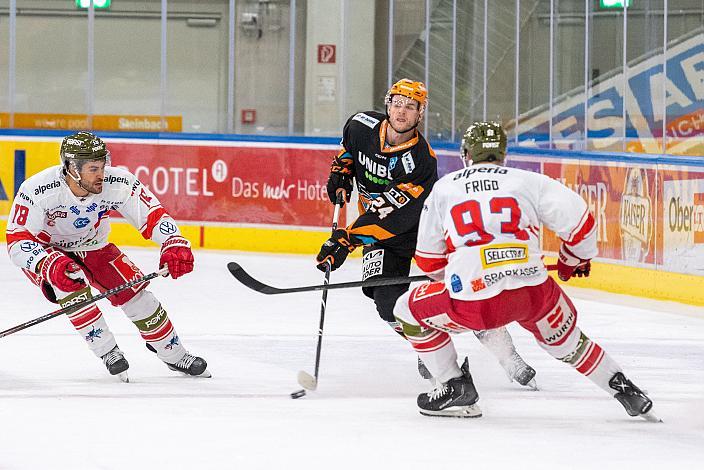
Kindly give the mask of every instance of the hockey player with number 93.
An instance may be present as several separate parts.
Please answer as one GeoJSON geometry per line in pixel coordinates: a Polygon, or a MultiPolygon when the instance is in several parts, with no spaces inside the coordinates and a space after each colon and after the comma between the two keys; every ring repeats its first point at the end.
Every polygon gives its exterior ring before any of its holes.
{"type": "MultiPolygon", "coordinates": [[[[324,243],[317,257],[318,268],[335,270],[343,264],[348,254],[358,247],[363,247],[363,279],[404,276],[409,275],[418,232],[418,222],[424,202],[437,179],[437,160],[434,152],[417,128],[428,104],[428,93],[424,83],[402,78],[392,85],[385,97],[386,114],[370,111],[357,113],[349,118],[344,128],[341,151],[333,160],[327,186],[329,198],[334,204],[339,193],[343,193],[348,203],[355,182],[359,193],[359,207],[361,215],[346,228],[335,230],[330,239],[324,243]]],[[[497,358],[509,377],[524,386],[535,388],[535,371],[518,354],[506,328],[477,331],[476,336],[497,358]]],[[[401,336],[405,336],[393,313],[393,308],[399,296],[409,289],[409,284],[363,287],[363,293],[374,300],[379,316],[401,336]]],[[[432,378],[419,360],[419,373],[426,379],[432,378]]]]}
{"type": "Polygon", "coordinates": [[[561,183],[541,174],[503,166],[507,140],[503,128],[496,122],[475,122],[465,133],[461,148],[466,167],[445,176],[436,183],[423,208],[415,257],[419,267],[437,281],[423,284],[400,297],[393,312],[415,350],[439,383],[433,391],[419,395],[417,401],[421,414],[432,416],[476,417],[482,415],[477,405],[478,395],[471,376],[467,359],[460,368],[450,333],[502,327],[514,321],[533,334],[539,345],[550,355],[574,368],[620,402],[629,415],[656,421],[651,412],[652,401],[624,375],[619,365],[595,342],[585,335],[577,325],[577,312],[572,302],[546,271],[540,246],[540,225],[544,224],[562,239],[556,271],[563,281],[590,274],[590,259],[597,254],[595,222],[582,198],[561,183]]]}
{"type": "MultiPolygon", "coordinates": [[[[12,260],[36,284],[50,301],[65,307],[92,298],[91,285],[102,293],[144,275],[120,249],[108,241],[110,211],[116,211],[140,231],[142,236],[161,245],[160,267],[167,266],[170,276],[175,279],[193,270],[193,257],[188,240],[181,236],[178,226],[153,194],[131,172],[109,166],[110,155],[104,141],[89,132],[78,132],[63,138],[60,149],[61,165],[48,168],[27,179],[19,188],[12,206],[7,228],[7,249],[12,260]]],[[[146,282],[107,297],[113,306],[120,307],[138,329],[148,348],[171,369],[187,375],[209,377],[206,360],[189,353],[183,345],[162,305],[148,289],[146,282]]],[[[127,381],[128,364],[97,305],[91,304],[68,315],[69,320],[93,353],[103,361],[109,373],[127,381]]]]}

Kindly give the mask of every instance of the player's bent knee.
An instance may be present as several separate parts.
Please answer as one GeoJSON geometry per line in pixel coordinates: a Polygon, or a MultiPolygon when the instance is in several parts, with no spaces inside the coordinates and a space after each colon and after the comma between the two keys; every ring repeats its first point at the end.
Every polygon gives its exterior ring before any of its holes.
{"type": "Polygon", "coordinates": [[[390,322],[395,321],[394,312],[394,307],[398,298],[405,292],[407,291],[407,286],[401,286],[394,285],[390,286],[384,286],[375,288],[374,293],[374,300],[379,316],[385,321],[390,322]]]}
{"type": "Polygon", "coordinates": [[[121,306],[122,309],[130,320],[134,321],[143,319],[151,315],[156,311],[160,304],[160,303],[153,294],[153,293],[147,290],[142,290],[121,306]]]}
{"type": "Polygon", "coordinates": [[[418,325],[418,323],[413,316],[410,309],[409,304],[410,296],[410,292],[407,291],[400,296],[397,300],[394,307],[393,312],[394,317],[400,322],[418,325]]]}
{"type": "Polygon", "coordinates": [[[539,343],[551,356],[564,361],[569,362],[569,358],[575,355],[579,351],[582,337],[584,336],[579,328],[580,327],[575,327],[569,334],[564,341],[558,344],[548,344],[540,340],[539,343]]]}

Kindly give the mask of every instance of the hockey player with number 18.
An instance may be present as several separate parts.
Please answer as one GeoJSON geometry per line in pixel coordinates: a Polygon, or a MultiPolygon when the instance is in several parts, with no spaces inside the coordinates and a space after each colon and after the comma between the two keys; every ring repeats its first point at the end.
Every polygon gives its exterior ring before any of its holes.
{"type": "Polygon", "coordinates": [[[552,230],[562,239],[557,267],[558,276],[565,282],[573,276],[589,276],[591,259],[597,254],[595,222],[582,198],[561,183],[541,174],[503,166],[506,148],[506,134],[496,122],[477,122],[468,128],[462,143],[462,153],[468,166],[445,176],[436,183],[420,218],[419,237],[415,256],[419,267],[437,281],[423,284],[400,297],[394,311],[415,350],[439,383],[435,390],[419,395],[417,402],[421,414],[433,416],[478,417],[482,414],[476,404],[478,397],[466,360],[460,368],[450,333],[501,327],[515,321],[532,333],[540,346],[549,354],[574,368],[620,402],[630,416],[639,416],[652,420],[652,401],[626,377],[620,367],[599,345],[584,334],[577,325],[577,311],[569,298],[548,274],[543,262],[539,236],[541,223],[552,230]]]}
{"type": "MultiPolygon", "coordinates": [[[[332,163],[327,188],[330,200],[335,204],[338,193],[342,193],[348,203],[355,181],[359,192],[359,208],[361,215],[347,227],[336,230],[330,239],[324,243],[317,258],[318,268],[324,271],[329,266],[333,271],[341,266],[349,253],[358,247],[363,247],[363,280],[371,278],[408,276],[418,234],[418,222],[424,202],[437,179],[437,160],[434,152],[417,128],[428,104],[428,93],[423,83],[402,78],[390,88],[385,97],[386,114],[370,111],[357,113],[348,120],[343,130],[342,148],[332,163]]],[[[535,389],[535,370],[524,362],[518,354],[506,329],[502,328],[496,330],[476,332],[477,337],[497,358],[511,380],[535,389]]],[[[393,308],[398,297],[409,288],[409,284],[363,287],[364,294],[373,299],[380,317],[399,334],[405,336],[393,314],[393,308]]],[[[425,379],[431,378],[420,361],[418,370],[425,379]]]]}
{"type": "MultiPolygon", "coordinates": [[[[64,307],[91,298],[91,286],[103,292],[142,276],[141,272],[120,249],[108,241],[110,211],[116,211],[139,230],[142,236],[161,245],[160,267],[167,266],[170,276],[175,279],[193,270],[193,258],[189,241],[181,236],[178,226],[153,194],[130,172],[109,166],[110,155],[103,140],[88,132],[78,132],[63,139],[60,149],[61,165],[48,168],[27,179],[20,187],[13,203],[7,227],[7,249],[12,260],[42,291],[47,299],[64,307]]],[[[162,305],[148,289],[146,282],[108,297],[113,306],[120,307],[138,329],[148,348],[171,369],[192,376],[210,377],[205,360],[189,353],[184,347],[162,305]]],[[[97,305],[91,304],[67,316],[93,353],[103,361],[109,373],[127,381],[128,364],[97,305]]]]}

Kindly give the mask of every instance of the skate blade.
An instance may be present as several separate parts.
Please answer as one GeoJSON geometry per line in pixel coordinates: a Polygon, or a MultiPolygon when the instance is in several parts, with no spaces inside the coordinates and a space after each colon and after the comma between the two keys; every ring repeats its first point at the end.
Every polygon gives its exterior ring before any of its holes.
{"type": "Polygon", "coordinates": [[[421,409],[419,411],[423,416],[440,417],[473,418],[477,418],[482,416],[482,412],[478,405],[474,404],[475,405],[452,407],[438,411],[425,410],[421,409]]]}
{"type": "Polygon", "coordinates": [[[639,416],[649,422],[658,423],[663,423],[662,419],[659,418],[650,411],[649,412],[641,414],[639,416]]]}
{"type": "Polygon", "coordinates": [[[297,380],[299,384],[306,390],[315,391],[317,388],[317,380],[311,375],[304,371],[299,371],[297,376],[297,380]]]}
{"type": "Polygon", "coordinates": [[[536,379],[531,379],[528,383],[524,385],[526,387],[533,391],[538,391],[539,389],[535,380],[536,379]]]}
{"type": "Polygon", "coordinates": [[[123,372],[118,374],[118,378],[123,382],[125,383],[129,383],[129,378],[127,372],[123,372]]]}
{"type": "Polygon", "coordinates": [[[169,369],[182,375],[187,377],[200,378],[212,378],[212,375],[207,368],[200,374],[198,375],[193,375],[178,369],[169,364],[166,364],[169,369]]]}

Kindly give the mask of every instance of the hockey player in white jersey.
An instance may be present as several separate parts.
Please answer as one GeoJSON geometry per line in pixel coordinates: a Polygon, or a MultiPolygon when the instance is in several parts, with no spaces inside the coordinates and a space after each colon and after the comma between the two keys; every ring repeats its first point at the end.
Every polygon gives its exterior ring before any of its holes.
{"type": "Polygon", "coordinates": [[[568,297],[549,275],[543,263],[539,235],[542,223],[562,238],[557,268],[559,278],[565,281],[574,276],[589,276],[591,260],[597,253],[595,222],[582,198],[559,182],[541,174],[502,166],[505,157],[506,135],[501,126],[494,122],[477,122],[469,127],[463,139],[461,150],[467,166],[440,179],[435,185],[423,208],[415,257],[419,267],[436,281],[423,284],[401,296],[396,304],[394,312],[415,350],[439,384],[433,391],[419,395],[417,401],[421,414],[435,416],[478,417],[482,414],[477,405],[478,395],[471,376],[467,359],[460,368],[450,333],[497,328],[515,321],[532,333],[541,347],[554,357],[570,365],[620,402],[629,415],[652,419],[652,401],[626,377],[619,366],[599,345],[584,334],[577,325],[577,311],[568,297]]]}
{"type": "MultiPolygon", "coordinates": [[[[110,211],[118,212],[141,232],[143,237],[161,245],[160,267],[167,266],[170,276],[175,279],[193,270],[193,258],[189,241],[181,236],[178,226],[153,194],[130,172],[109,166],[109,152],[103,140],[88,132],[78,132],[63,139],[60,150],[61,164],[42,171],[29,178],[20,186],[12,206],[7,227],[7,248],[12,261],[38,286],[49,300],[63,307],[91,297],[91,286],[102,292],[142,276],[142,272],[113,244],[108,242],[110,211]]],[[[112,304],[121,308],[138,329],[148,348],[171,369],[188,375],[210,377],[205,360],[189,353],[183,345],[162,305],[147,288],[148,283],[143,283],[108,297],[112,304]]],[[[68,315],[70,321],[93,353],[103,361],[109,372],[127,382],[128,364],[97,305],[92,304],[68,315]]]]}

